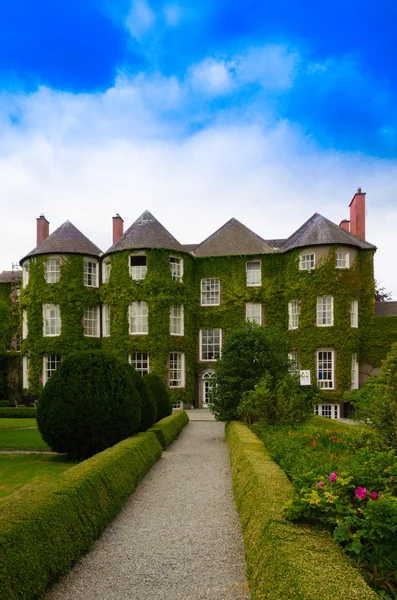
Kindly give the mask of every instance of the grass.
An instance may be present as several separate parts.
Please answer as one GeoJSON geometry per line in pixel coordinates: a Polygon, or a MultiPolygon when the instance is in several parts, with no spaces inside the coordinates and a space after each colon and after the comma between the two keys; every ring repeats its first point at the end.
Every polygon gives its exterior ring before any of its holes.
{"type": "Polygon", "coordinates": [[[13,501],[20,497],[24,492],[33,488],[38,484],[51,479],[75,464],[64,457],[66,456],[30,455],[19,455],[5,454],[0,456],[0,506],[9,501],[13,501]]]}
{"type": "Polygon", "coordinates": [[[49,451],[51,450],[47,444],[42,439],[38,429],[15,429],[2,429],[0,436],[0,450],[9,450],[13,451],[17,450],[40,451],[49,451]]]}
{"type": "Polygon", "coordinates": [[[32,427],[37,427],[37,423],[35,418],[28,418],[24,419],[20,418],[0,418],[0,430],[7,429],[21,428],[32,427]]]}

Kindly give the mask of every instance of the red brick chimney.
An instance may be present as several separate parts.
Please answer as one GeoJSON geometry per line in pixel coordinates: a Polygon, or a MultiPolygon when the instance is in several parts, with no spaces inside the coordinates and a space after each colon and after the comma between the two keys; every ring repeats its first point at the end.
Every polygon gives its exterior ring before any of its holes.
{"type": "Polygon", "coordinates": [[[345,219],[341,221],[339,225],[341,228],[348,232],[350,232],[350,221],[346,219],[345,219]]]}
{"type": "Polygon", "coordinates": [[[123,225],[124,221],[123,220],[118,213],[113,218],[113,244],[116,243],[123,234],[123,225]]]}
{"type": "Polygon", "coordinates": [[[48,222],[43,214],[41,214],[37,220],[37,245],[41,244],[49,235],[49,222],[48,222]]]}
{"type": "Polygon", "coordinates": [[[363,193],[359,187],[350,204],[350,232],[360,238],[365,240],[365,193],[363,193]]]}

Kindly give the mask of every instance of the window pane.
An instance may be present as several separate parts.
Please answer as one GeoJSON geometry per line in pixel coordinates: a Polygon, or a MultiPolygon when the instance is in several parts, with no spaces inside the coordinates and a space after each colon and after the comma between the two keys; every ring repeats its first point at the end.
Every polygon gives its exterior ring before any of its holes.
{"type": "Polygon", "coordinates": [[[299,324],[300,305],[299,301],[294,300],[288,303],[289,319],[289,329],[294,329],[298,328],[299,324]]]}
{"type": "Polygon", "coordinates": [[[182,281],[183,277],[183,259],[174,257],[170,257],[170,262],[171,274],[172,280],[177,281],[182,281]]]}
{"type": "Polygon", "coordinates": [[[262,306],[261,304],[251,303],[247,303],[246,306],[246,321],[249,322],[254,322],[260,325],[262,324],[262,320],[261,316],[262,310],[262,306]]]}
{"type": "Polygon", "coordinates": [[[317,326],[333,326],[333,297],[318,297],[317,302],[317,326]]]}
{"type": "Polygon", "coordinates": [[[300,255],[300,267],[299,265],[300,270],[310,270],[315,268],[315,254],[313,253],[311,254],[306,254],[300,255]]]}
{"type": "Polygon", "coordinates": [[[43,308],[44,327],[43,336],[53,336],[60,335],[61,329],[61,325],[60,310],[59,305],[46,304],[43,308]]]}
{"type": "Polygon", "coordinates": [[[97,262],[84,259],[84,284],[91,287],[97,287],[97,262]]]}
{"type": "Polygon", "coordinates": [[[206,279],[201,279],[201,305],[205,306],[208,305],[220,305],[220,280],[216,278],[210,278],[206,279]]]}
{"type": "Polygon", "coordinates": [[[135,368],[142,376],[149,373],[149,355],[146,353],[142,353],[136,352],[129,356],[130,362],[135,368]]]}
{"type": "Polygon", "coordinates": [[[146,255],[134,255],[130,257],[130,275],[132,279],[137,280],[141,280],[145,279],[147,270],[147,259],[146,255]]]}
{"type": "Polygon", "coordinates": [[[54,258],[52,259],[48,259],[45,263],[45,278],[47,283],[57,283],[60,279],[60,258],[54,258]]]}
{"type": "Polygon", "coordinates": [[[318,387],[325,389],[331,389],[334,387],[333,376],[333,351],[319,351],[317,355],[318,359],[318,387]]]}
{"type": "Polygon", "coordinates": [[[221,343],[221,329],[212,329],[208,330],[200,330],[201,352],[200,360],[216,360],[220,357],[221,343]]]}
{"type": "Polygon", "coordinates": [[[94,337],[99,337],[99,332],[98,313],[99,307],[94,305],[89,305],[85,310],[83,320],[84,331],[84,335],[94,337]]]}
{"type": "Polygon", "coordinates": [[[169,384],[170,388],[180,387],[184,387],[184,354],[179,352],[170,353],[169,358],[169,384]]]}
{"type": "Polygon", "coordinates": [[[181,304],[171,306],[170,313],[170,335],[184,335],[184,312],[182,303],[181,304]]]}
{"type": "Polygon", "coordinates": [[[247,279],[246,282],[247,286],[261,286],[261,261],[251,261],[246,263],[246,275],[247,279]]]}
{"type": "Polygon", "coordinates": [[[129,334],[148,334],[148,308],[146,302],[142,301],[143,302],[134,302],[130,304],[129,311],[129,334]]]}
{"type": "Polygon", "coordinates": [[[50,354],[52,355],[47,355],[44,360],[44,372],[43,383],[45,384],[51,377],[61,362],[61,358],[60,355],[56,354],[50,354]]]}

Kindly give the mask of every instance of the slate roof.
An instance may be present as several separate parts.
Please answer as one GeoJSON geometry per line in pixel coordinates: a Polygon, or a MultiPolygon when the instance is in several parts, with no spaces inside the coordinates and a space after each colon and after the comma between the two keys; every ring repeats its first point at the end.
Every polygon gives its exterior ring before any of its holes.
{"type": "Polygon", "coordinates": [[[22,272],[21,271],[17,271],[13,270],[15,271],[3,271],[0,275],[0,283],[11,283],[12,280],[21,280],[22,276],[22,272]]]}
{"type": "Polygon", "coordinates": [[[183,244],[183,247],[186,252],[190,253],[194,251],[200,244],[198,243],[194,244],[183,244]]]}
{"type": "Polygon", "coordinates": [[[164,228],[150,212],[146,210],[105,253],[106,254],[128,249],[128,250],[158,248],[171,250],[186,251],[184,247],[164,228]]]}
{"type": "Polygon", "coordinates": [[[384,302],[375,302],[375,315],[378,316],[397,316],[397,301],[388,301],[384,302]]]}
{"type": "Polygon", "coordinates": [[[282,249],[289,250],[296,248],[311,246],[334,244],[355,246],[364,249],[376,249],[375,246],[346,231],[334,223],[317,213],[316,213],[307,221],[286,240],[282,246],[282,249]]]}
{"type": "Polygon", "coordinates": [[[217,256],[240,255],[255,255],[259,254],[272,253],[273,249],[259,236],[233,217],[225,224],[200,244],[192,253],[196,256],[217,256]]]}
{"type": "Polygon", "coordinates": [[[79,230],[69,221],[66,221],[40,244],[20,261],[20,265],[26,258],[38,255],[49,254],[81,254],[93,256],[98,256],[103,252],[94,244],[79,230]]]}

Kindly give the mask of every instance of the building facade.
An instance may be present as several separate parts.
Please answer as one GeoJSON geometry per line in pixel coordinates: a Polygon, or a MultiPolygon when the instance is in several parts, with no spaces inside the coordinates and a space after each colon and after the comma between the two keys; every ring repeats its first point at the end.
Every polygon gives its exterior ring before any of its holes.
{"type": "Polygon", "coordinates": [[[337,225],[316,213],[288,238],[265,240],[233,218],[200,244],[182,245],[146,210],[125,232],[120,215],[113,216],[113,245],[104,253],[68,221],[49,236],[49,223],[42,214],[37,220],[37,247],[21,260],[22,284],[20,303],[22,322],[21,352],[23,368],[23,387],[26,394],[36,394],[56,370],[63,357],[76,350],[101,347],[134,365],[141,374],[151,371],[161,376],[169,387],[175,407],[207,406],[213,383],[213,365],[221,354],[223,341],[230,331],[252,320],[261,326],[278,325],[287,331],[291,358],[297,369],[310,370],[321,391],[322,399],[317,411],[324,416],[338,418],[343,415],[344,392],[362,385],[366,377],[375,373],[392,342],[397,340],[396,317],[375,317],[373,258],[376,247],[365,240],[365,194],[358,190],[350,205],[350,220],[337,225]],[[379,319],[387,319],[388,326],[380,325],[379,319]]]}

